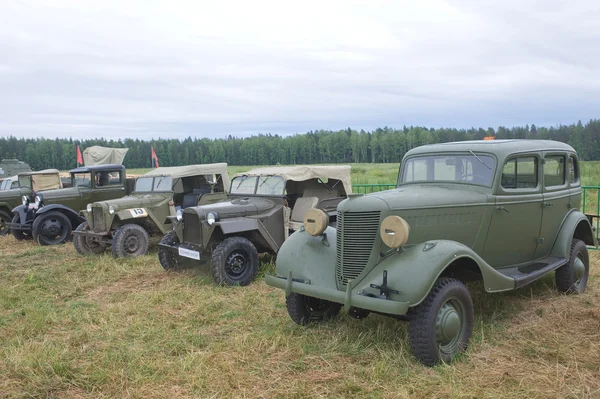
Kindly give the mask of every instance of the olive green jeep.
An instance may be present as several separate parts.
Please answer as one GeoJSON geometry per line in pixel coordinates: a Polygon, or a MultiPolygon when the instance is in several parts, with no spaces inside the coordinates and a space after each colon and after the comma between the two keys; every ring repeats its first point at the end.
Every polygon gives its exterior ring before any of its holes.
{"type": "Polygon", "coordinates": [[[227,198],[226,192],[230,183],[226,163],[157,168],[137,178],[133,193],[126,197],[113,200],[90,203],[82,213],[85,221],[75,230],[73,244],[78,253],[83,255],[100,254],[110,245],[114,257],[132,257],[144,255],[148,250],[150,236],[163,235],[172,228],[171,216],[175,216],[178,209],[221,201],[227,198]]]}
{"type": "Polygon", "coordinates": [[[498,140],[461,142],[422,146],[408,152],[402,160],[396,189],[367,195],[356,195],[338,204],[337,228],[329,227],[313,214],[304,221],[305,228],[293,234],[280,248],[276,261],[276,276],[266,276],[267,284],[284,290],[288,312],[293,321],[301,325],[328,319],[336,315],[343,305],[352,317],[362,319],[371,312],[409,320],[409,346],[417,359],[427,365],[450,361],[467,347],[473,328],[473,304],[465,281],[482,280],[485,291],[492,293],[518,289],[554,271],[557,289],[566,293],[582,293],[586,287],[589,271],[588,245],[597,245],[589,220],[579,209],[582,195],[579,160],[573,148],[560,142],[537,140],[498,140]]]}
{"type": "MultiPolygon", "coordinates": [[[[16,215],[11,214],[14,208],[26,203],[33,192],[37,192],[62,188],[62,185],[58,169],[50,169],[35,172],[20,172],[17,176],[6,179],[3,183],[9,183],[0,192],[0,236],[8,235],[10,229],[8,224],[15,221],[16,215]]],[[[29,238],[29,234],[18,237],[29,238]]]]}
{"type": "Polygon", "coordinates": [[[335,224],[337,204],[351,193],[350,166],[292,166],[258,168],[245,173],[238,174],[232,179],[229,200],[214,204],[187,208],[177,213],[173,231],[168,232],[159,245],[159,261],[166,270],[177,269],[184,261],[201,262],[212,261],[212,275],[218,284],[231,285],[247,285],[254,279],[259,267],[258,252],[276,254],[290,233],[302,227],[302,221],[308,209],[317,208],[326,216],[328,224],[335,224]]]}
{"type": "Polygon", "coordinates": [[[92,200],[105,200],[122,197],[130,192],[133,185],[133,179],[126,178],[126,171],[124,166],[119,164],[107,164],[103,165],[85,166],[70,170],[71,187],[40,191],[34,191],[28,196],[23,196],[23,203],[12,211],[14,215],[12,222],[7,225],[10,229],[14,237],[20,240],[32,238],[42,245],[54,245],[63,243],[70,239],[72,231],[85,220],[78,213],[92,200]]]}

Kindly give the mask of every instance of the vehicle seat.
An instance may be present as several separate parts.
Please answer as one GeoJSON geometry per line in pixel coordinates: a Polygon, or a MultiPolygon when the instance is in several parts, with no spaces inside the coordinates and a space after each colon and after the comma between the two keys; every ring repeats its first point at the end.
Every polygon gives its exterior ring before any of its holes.
{"type": "Polygon", "coordinates": [[[199,202],[202,195],[210,193],[210,189],[204,188],[201,188],[197,189],[193,189],[191,193],[188,193],[184,195],[183,199],[182,208],[184,208],[196,206],[199,202]]]}
{"type": "Polygon", "coordinates": [[[317,197],[301,197],[296,200],[293,208],[290,219],[290,228],[293,230],[299,230],[303,223],[304,216],[309,209],[314,208],[317,204],[319,200],[317,197]]]}

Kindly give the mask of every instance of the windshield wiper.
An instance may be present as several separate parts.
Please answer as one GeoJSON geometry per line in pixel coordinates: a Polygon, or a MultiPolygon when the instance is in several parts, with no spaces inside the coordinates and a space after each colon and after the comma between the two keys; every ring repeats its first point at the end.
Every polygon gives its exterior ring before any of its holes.
{"type": "Polygon", "coordinates": [[[491,171],[492,170],[491,167],[490,167],[483,162],[472,150],[468,149],[469,152],[481,163],[487,168],[491,171]]]}
{"type": "Polygon", "coordinates": [[[247,175],[246,175],[242,175],[239,183],[236,187],[236,191],[241,185],[248,177],[247,175]]]}

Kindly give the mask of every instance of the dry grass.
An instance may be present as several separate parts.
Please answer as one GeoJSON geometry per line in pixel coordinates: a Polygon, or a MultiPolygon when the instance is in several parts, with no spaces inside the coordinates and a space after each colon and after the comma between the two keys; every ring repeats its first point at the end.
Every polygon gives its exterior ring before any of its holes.
{"type": "Polygon", "coordinates": [[[34,397],[81,398],[122,397],[182,398],[193,397],[303,397],[542,398],[600,398],[600,314],[599,253],[592,252],[592,276],[587,294],[569,297],[556,293],[551,275],[518,292],[491,295],[482,293],[478,285],[471,286],[476,307],[476,329],[470,350],[456,364],[428,369],[417,363],[408,352],[406,324],[376,315],[360,322],[343,315],[332,322],[309,328],[296,327],[287,316],[282,292],[265,285],[261,278],[247,288],[214,287],[206,269],[174,273],[162,272],[154,254],[135,260],[118,261],[109,257],[81,258],[70,245],[40,248],[32,243],[18,243],[11,237],[0,238],[0,397],[34,397]]]}

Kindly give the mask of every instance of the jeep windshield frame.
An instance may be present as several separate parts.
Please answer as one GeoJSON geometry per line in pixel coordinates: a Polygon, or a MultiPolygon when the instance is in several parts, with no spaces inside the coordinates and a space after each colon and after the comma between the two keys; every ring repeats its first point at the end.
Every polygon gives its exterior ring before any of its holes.
{"type": "Polygon", "coordinates": [[[173,190],[173,180],[172,176],[168,175],[161,176],[143,176],[136,179],[135,185],[134,192],[138,193],[159,192],[169,192],[173,190]]]}
{"type": "Polygon", "coordinates": [[[286,180],[282,176],[277,175],[253,176],[243,175],[232,178],[230,193],[232,195],[247,195],[273,197],[283,197],[285,193],[286,180]]]}
{"type": "Polygon", "coordinates": [[[443,153],[421,154],[407,158],[402,164],[397,183],[398,186],[406,184],[439,183],[468,184],[492,188],[496,173],[497,162],[496,158],[493,154],[483,153],[474,153],[470,151],[469,152],[453,153],[443,153]]]}

